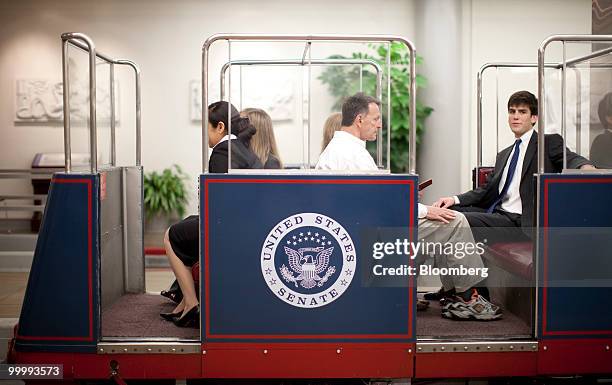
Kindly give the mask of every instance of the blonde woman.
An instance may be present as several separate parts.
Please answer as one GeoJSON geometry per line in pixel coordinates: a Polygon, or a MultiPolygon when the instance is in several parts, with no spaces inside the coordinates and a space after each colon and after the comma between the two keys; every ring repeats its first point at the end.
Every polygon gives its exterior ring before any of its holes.
{"type": "Polygon", "coordinates": [[[324,129],[322,145],[321,152],[325,149],[333,137],[334,136],[334,132],[340,130],[341,127],[342,115],[339,111],[331,114],[326,120],[324,125],[324,129]]]}
{"type": "Polygon", "coordinates": [[[264,110],[256,108],[247,108],[242,111],[241,115],[248,118],[257,131],[251,139],[250,144],[250,148],[256,155],[264,166],[265,169],[278,169],[283,168],[281,160],[278,151],[272,125],[272,121],[269,115],[264,110]]]}

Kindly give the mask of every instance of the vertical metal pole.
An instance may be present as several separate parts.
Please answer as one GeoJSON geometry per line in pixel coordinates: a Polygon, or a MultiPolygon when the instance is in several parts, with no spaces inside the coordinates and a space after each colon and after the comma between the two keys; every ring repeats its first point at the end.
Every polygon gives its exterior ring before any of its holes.
{"type": "MultiPolygon", "coordinates": [[[[575,76],[576,84],[576,152],[581,154],[582,142],[582,98],[581,73],[579,68],[573,67],[573,72],[575,76]]],[[[564,162],[566,161],[566,157],[564,155],[564,162]]],[[[566,167],[566,163],[564,163],[564,167],[566,167]]]]}
{"type": "Polygon", "coordinates": [[[495,83],[496,99],[496,153],[499,152],[499,99],[499,69],[500,68],[496,67],[495,83]]]}
{"type": "Polygon", "coordinates": [[[363,92],[363,66],[361,63],[359,66],[359,88],[360,92],[363,92]]]}
{"type": "Polygon", "coordinates": [[[382,102],[382,80],[383,74],[380,68],[381,67],[374,67],[376,71],[376,98],[382,102]]]}
{"type": "Polygon", "coordinates": [[[141,86],[140,71],[138,67],[134,66],[135,76],[136,98],[136,166],[141,166],[142,162],[142,147],[141,138],[142,134],[141,127],[141,86]]]}
{"type": "MultiPolygon", "coordinates": [[[[567,89],[566,80],[567,73],[566,52],[566,43],[564,40],[562,43],[563,54],[562,55],[562,74],[561,85],[562,89],[561,96],[561,102],[562,106],[561,115],[561,128],[563,140],[565,145],[566,135],[566,96],[567,89]]],[[[564,145],[563,148],[563,169],[567,168],[567,161],[566,146],[564,145]]]]}
{"type": "Polygon", "coordinates": [[[71,136],[70,113],[70,98],[69,75],[68,45],[68,41],[62,39],[62,61],[63,83],[63,109],[64,131],[64,144],[65,166],[65,171],[70,174],[71,171],[71,136]]]}
{"type": "Polygon", "coordinates": [[[307,137],[308,133],[305,125],[304,112],[304,108],[305,102],[309,101],[307,95],[305,98],[305,91],[307,93],[306,76],[305,72],[307,67],[304,66],[306,51],[305,49],[302,60],[301,75],[301,96],[300,113],[299,120],[301,124],[302,128],[302,154],[301,169],[308,169],[311,167],[307,162],[308,155],[307,152],[307,137]]]}
{"type": "Polygon", "coordinates": [[[89,118],[90,122],[90,142],[91,172],[92,174],[97,172],[97,133],[96,110],[96,60],[95,47],[91,43],[89,54],[89,82],[90,104],[90,114],[89,118]]]}
{"type": "Polygon", "coordinates": [[[121,191],[122,195],[121,199],[122,205],[121,204],[122,216],[122,238],[123,260],[123,275],[124,289],[127,293],[129,290],[129,266],[128,243],[129,236],[128,235],[128,230],[127,226],[128,222],[127,195],[127,170],[124,166],[121,169],[121,191]]]}
{"type": "Polygon", "coordinates": [[[208,130],[208,92],[208,68],[209,46],[204,46],[202,53],[202,82],[201,87],[202,103],[201,107],[202,111],[202,169],[204,173],[208,173],[208,155],[209,151],[208,130]]]}
{"type": "MultiPolygon", "coordinates": [[[[480,70],[477,75],[477,137],[477,168],[482,167],[482,113],[482,79],[484,70],[480,70]]],[[[478,188],[478,178],[476,178],[476,183],[478,188]]]]}
{"type": "MultiPolygon", "coordinates": [[[[382,103],[382,78],[383,74],[379,66],[375,66],[376,74],[376,91],[375,97],[382,103]]],[[[390,143],[390,123],[388,120],[387,129],[387,142],[390,143]]],[[[390,171],[390,156],[387,156],[386,169],[390,171]]],[[[377,141],[383,141],[382,134],[382,128],[377,136],[377,141]]],[[[389,147],[387,147],[387,155],[389,152],[389,147]]],[[[382,104],[381,105],[381,116],[382,114],[382,104]]],[[[382,166],[381,162],[378,166],[382,166]]]]}
{"type": "Polygon", "coordinates": [[[115,104],[114,71],[114,64],[110,62],[109,66],[110,78],[110,118],[111,140],[111,164],[113,167],[117,165],[116,158],[116,137],[115,114],[115,104]]]}
{"type": "Polygon", "coordinates": [[[242,111],[243,109],[243,66],[239,66],[239,111],[242,111]]]}
{"type": "Polygon", "coordinates": [[[141,166],[141,100],[141,91],[140,70],[138,66],[133,62],[128,60],[115,60],[114,64],[127,65],[131,67],[134,71],[135,87],[135,96],[136,116],[135,120],[136,126],[135,134],[136,146],[136,166],[141,166]]]}
{"type": "Polygon", "coordinates": [[[536,291],[535,300],[534,328],[533,326],[534,335],[537,339],[539,333],[538,331],[539,317],[538,313],[540,297],[539,294],[539,259],[541,247],[540,231],[542,227],[542,220],[540,213],[542,198],[540,191],[540,187],[542,182],[541,176],[544,172],[544,145],[545,117],[546,117],[544,104],[545,92],[545,78],[544,74],[545,66],[545,61],[544,46],[540,46],[538,50],[538,131],[537,153],[538,171],[536,178],[536,215],[535,244],[533,257],[535,269],[535,279],[534,286],[536,291]]]}
{"type": "Polygon", "coordinates": [[[416,82],[416,59],[417,53],[415,48],[411,46],[410,67],[410,119],[410,139],[409,137],[410,145],[410,174],[416,174],[416,131],[417,127],[416,122],[416,93],[417,89],[416,82]]]}
{"type": "MultiPolygon", "coordinates": [[[[540,47],[538,51],[538,124],[538,165],[538,174],[544,174],[544,162],[545,156],[544,152],[545,148],[544,143],[545,138],[544,134],[546,126],[545,96],[545,77],[544,72],[545,66],[544,62],[545,54],[544,48],[540,47]]],[[[539,195],[538,197],[538,203],[540,202],[539,195]]],[[[539,222],[538,227],[539,229],[539,222]]]]}
{"type": "MultiPolygon", "coordinates": [[[[387,147],[388,151],[387,164],[387,169],[390,170],[391,168],[391,158],[390,154],[391,136],[391,104],[391,49],[392,45],[390,40],[387,44],[387,54],[386,58],[387,76],[387,135],[387,147]]],[[[382,128],[378,131],[377,140],[377,165],[380,167],[382,164],[382,128]]],[[[412,154],[413,150],[412,148],[409,148],[410,154],[412,154]]],[[[411,115],[415,112],[410,109],[410,113],[411,115]]],[[[411,72],[414,68],[410,68],[411,72]]],[[[411,131],[414,127],[410,127],[411,131]]],[[[412,80],[412,74],[411,77],[412,80]]],[[[411,86],[412,89],[412,83],[411,86]]]]}
{"type": "Polygon", "coordinates": [[[311,100],[312,64],[311,66],[312,61],[311,54],[312,51],[311,46],[312,42],[308,41],[308,58],[307,71],[308,77],[307,86],[308,108],[307,138],[307,169],[311,168],[310,150],[311,148],[311,121],[312,111],[311,104],[312,106],[311,100]]]}
{"type": "Polygon", "coordinates": [[[229,68],[228,85],[228,116],[227,121],[228,125],[227,129],[228,133],[227,132],[228,138],[228,172],[229,174],[232,167],[232,150],[231,152],[232,145],[231,134],[232,136],[231,125],[232,127],[231,120],[231,105],[232,107],[231,100],[231,84],[232,86],[231,80],[232,76],[231,55],[231,40],[228,39],[228,61],[230,64],[229,68]]]}
{"type": "MultiPolygon", "coordinates": [[[[228,68],[224,66],[224,69],[222,69],[220,79],[220,101],[224,101],[225,99],[225,70],[228,68]]],[[[227,66],[229,66],[229,63],[227,63],[227,66]]]]}

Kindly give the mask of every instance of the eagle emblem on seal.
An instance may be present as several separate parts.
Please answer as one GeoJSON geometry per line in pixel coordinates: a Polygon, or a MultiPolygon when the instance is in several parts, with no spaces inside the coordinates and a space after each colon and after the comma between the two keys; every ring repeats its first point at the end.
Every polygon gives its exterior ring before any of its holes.
{"type": "Polygon", "coordinates": [[[289,269],[284,263],[280,269],[281,275],[284,280],[289,283],[293,283],[298,288],[298,284],[306,289],[310,289],[316,286],[322,287],[336,271],[335,266],[329,266],[329,261],[334,249],[334,246],[328,248],[322,247],[306,247],[295,250],[284,245],[284,251],[288,258],[289,269]]]}

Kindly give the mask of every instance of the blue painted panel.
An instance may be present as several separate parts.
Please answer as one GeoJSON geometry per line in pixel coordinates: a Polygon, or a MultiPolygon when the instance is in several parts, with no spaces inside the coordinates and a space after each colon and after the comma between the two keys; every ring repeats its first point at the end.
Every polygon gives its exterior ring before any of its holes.
{"type": "Polygon", "coordinates": [[[39,351],[73,351],[94,350],[99,337],[99,331],[98,234],[98,200],[99,180],[98,175],[76,175],[56,174],[53,178],[40,231],[21,313],[16,348],[23,350],[34,347],[39,351]]]}
{"type": "Polygon", "coordinates": [[[540,287],[539,327],[540,335],[546,338],[557,338],[571,336],[612,336],[612,309],[608,305],[612,296],[612,262],[612,208],[610,201],[612,194],[612,176],[576,175],[543,175],[539,187],[542,198],[542,204],[540,209],[541,223],[548,225],[540,230],[539,238],[541,246],[539,257],[540,287]]]}
{"type": "MultiPolygon", "coordinates": [[[[416,212],[410,224],[410,213],[416,206],[416,191],[411,202],[410,189],[417,184],[416,177],[398,176],[355,177],[291,176],[240,177],[231,175],[202,175],[200,188],[202,219],[208,207],[208,227],[202,226],[203,250],[208,229],[210,260],[209,303],[206,307],[206,295],[202,300],[203,315],[209,307],[209,340],[264,339],[281,335],[298,340],[303,336],[325,340],[328,335],[352,335],[346,339],[376,339],[378,335],[396,335],[397,339],[410,340],[409,329],[414,330],[414,321],[410,316],[409,301],[416,291],[408,287],[370,287],[361,280],[361,262],[343,266],[343,260],[356,255],[357,259],[372,257],[359,255],[363,231],[379,227],[416,228],[416,212]],[[290,267],[290,256],[284,246],[296,251],[320,247],[324,250],[332,248],[328,270],[319,274],[320,278],[333,266],[335,270],[324,283],[311,288],[305,281],[291,282],[282,277],[281,266],[290,267]],[[344,291],[334,299],[330,291],[337,286],[344,291]],[[313,303],[311,293],[328,293],[329,297],[317,297],[313,303]],[[267,276],[266,266],[277,272],[277,277],[267,276]],[[268,241],[278,245],[274,253],[266,246],[268,241]],[[344,230],[350,235],[352,246],[342,237],[344,230]],[[293,289],[296,297],[292,298],[287,290],[282,291],[282,286],[293,289]],[[266,265],[266,252],[274,256],[273,261],[266,265]],[[340,252],[343,247],[352,251],[344,254],[340,252]],[[342,280],[354,277],[345,284],[343,289],[342,280]],[[269,284],[274,278],[281,282],[269,284]],[[281,228],[275,233],[278,224],[281,228]]],[[[313,260],[306,257],[305,262],[320,260],[312,250],[313,260]]],[[[206,291],[206,283],[203,275],[202,290],[206,291]]],[[[299,272],[287,270],[297,278],[299,272]]],[[[201,317],[205,328],[207,317],[201,317]]]]}

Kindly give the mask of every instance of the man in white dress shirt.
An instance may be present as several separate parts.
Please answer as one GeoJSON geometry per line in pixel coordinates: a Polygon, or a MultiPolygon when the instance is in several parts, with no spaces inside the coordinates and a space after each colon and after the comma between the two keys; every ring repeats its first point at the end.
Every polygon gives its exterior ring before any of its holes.
{"type": "MultiPolygon", "coordinates": [[[[342,128],[335,132],[333,138],[322,153],[316,166],[317,169],[345,171],[377,171],[378,169],[372,157],[366,148],[366,141],[376,140],[377,131],[383,126],[378,99],[359,93],[348,98],[342,105],[342,128]]],[[[443,208],[423,205],[418,203],[418,239],[428,242],[476,244],[464,214],[443,208]]],[[[484,278],[479,275],[440,276],[445,291],[469,297],[471,302],[465,308],[457,309],[451,306],[456,301],[453,296],[446,296],[442,316],[446,318],[459,319],[494,320],[502,317],[502,310],[479,294],[475,288],[484,278]]],[[[461,258],[446,254],[434,255],[436,267],[446,267],[483,268],[482,257],[475,250],[461,258]]]]}

